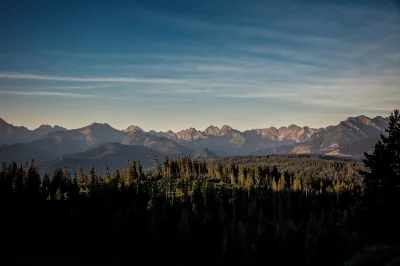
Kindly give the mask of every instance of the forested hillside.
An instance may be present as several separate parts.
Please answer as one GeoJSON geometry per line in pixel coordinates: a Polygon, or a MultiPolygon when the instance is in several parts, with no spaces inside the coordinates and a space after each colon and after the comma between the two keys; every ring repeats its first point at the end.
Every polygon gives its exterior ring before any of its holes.
{"type": "Polygon", "coordinates": [[[133,160],[122,169],[118,169],[99,175],[95,169],[85,169],[81,166],[77,169],[55,168],[51,176],[40,177],[38,166],[34,162],[24,165],[2,163],[0,170],[0,203],[3,252],[2,259],[18,264],[41,265],[152,265],[160,264],[179,265],[344,265],[390,265],[399,260],[398,253],[399,219],[400,210],[398,206],[400,181],[398,161],[400,132],[400,115],[396,111],[387,130],[390,137],[382,136],[373,153],[364,162],[327,156],[308,155],[262,156],[194,159],[189,156],[172,160],[167,157],[162,163],[154,156],[152,171],[144,171],[140,161],[133,160]]]}
{"type": "MultiPolygon", "coordinates": [[[[36,250],[23,250],[24,257],[19,255],[19,249],[13,251],[18,260],[30,260],[30,255],[42,263],[49,256],[56,256],[49,261],[64,260],[67,253],[77,257],[87,255],[98,263],[108,259],[110,263],[116,261],[127,262],[191,264],[203,265],[239,262],[244,265],[261,264],[274,261],[277,255],[282,263],[291,263],[320,265],[332,251],[344,252],[329,261],[333,266],[348,255],[341,249],[350,243],[350,233],[345,226],[352,214],[352,209],[362,188],[362,183],[353,174],[364,167],[359,163],[347,163],[335,161],[315,160],[308,161],[310,169],[298,169],[292,172],[279,171],[277,167],[264,166],[261,162],[202,162],[187,157],[177,160],[167,160],[161,166],[155,158],[154,172],[143,172],[137,160],[122,169],[99,176],[94,169],[78,169],[76,176],[67,169],[56,169],[51,177],[45,176],[42,182],[35,164],[20,167],[15,164],[3,165],[0,171],[2,212],[8,218],[2,220],[2,228],[14,228],[6,241],[17,244],[23,239],[22,245],[41,247],[47,249],[46,256],[36,250]],[[309,170],[313,168],[327,168],[323,176],[309,170]],[[62,241],[54,247],[47,244],[62,241]]],[[[302,159],[286,159],[295,161],[302,159]]]]}

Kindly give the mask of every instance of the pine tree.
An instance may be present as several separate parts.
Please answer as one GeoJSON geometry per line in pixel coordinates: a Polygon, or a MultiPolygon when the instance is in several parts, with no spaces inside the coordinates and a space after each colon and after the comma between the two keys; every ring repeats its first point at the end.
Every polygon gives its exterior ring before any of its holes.
{"type": "Polygon", "coordinates": [[[115,183],[115,188],[119,190],[121,190],[123,186],[123,181],[121,179],[121,171],[118,167],[114,172],[113,170],[112,177],[112,181],[113,187],[115,183]]]}
{"type": "Polygon", "coordinates": [[[99,187],[99,182],[98,177],[96,171],[94,167],[92,167],[92,169],[88,172],[87,177],[87,186],[86,184],[87,192],[87,196],[91,197],[91,194],[95,193],[99,187]]]}
{"type": "Polygon", "coordinates": [[[297,176],[299,175],[295,175],[295,176],[293,180],[292,189],[295,191],[300,191],[301,189],[301,181],[299,177],[297,176]]]}
{"type": "Polygon", "coordinates": [[[83,165],[80,165],[78,168],[77,172],[77,176],[78,184],[80,191],[82,191],[86,189],[86,176],[85,174],[83,165]]]}
{"type": "Polygon", "coordinates": [[[261,171],[260,167],[257,166],[255,169],[254,176],[255,185],[258,187],[260,187],[262,183],[261,176],[261,171]]]}
{"type": "Polygon", "coordinates": [[[60,201],[60,200],[64,200],[64,197],[62,192],[60,188],[61,187],[59,187],[56,192],[55,195],[55,200],[60,201]]]}
{"type": "Polygon", "coordinates": [[[24,193],[24,180],[26,179],[25,174],[26,174],[22,166],[22,164],[18,169],[15,174],[13,186],[14,194],[18,197],[22,197],[22,196],[24,193]]]}
{"type": "Polygon", "coordinates": [[[279,178],[277,186],[279,191],[283,191],[285,189],[286,185],[285,175],[282,171],[280,178],[279,178]]]}
{"type": "Polygon", "coordinates": [[[185,179],[187,180],[191,180],[193,175],[192,162],[191,158],[192,157],[189,156],[185,157],[185,165],[184,163],[185,169],[185,179]]]}
{"type": "Polygon", "coordinates": [[[274,177],[271,177],[270,180],[270,184],[269,186],[274,192],[279,191],[279,188],[274,177]]]}
{"type": "Polygon", "coordinates": [[[247,173],[247,175],[245,185],[246,189],[250,190],[253,187],[254,183],[254,173],[250,168],[247,173]]]}
{"type": "Polygon", "coordinates": [[[170,178],[169,159],[169,157],[167,156],[165,156],[164,161],[162,167],[162,174],[163,178],[165,178],[167,180],[171,179],[170,178]]]}
{"type": "Polygon", "coordinates": [[[142,179],[143,177],[143,171],[142,166],[140,162],[141,161],[134,161],[136,162],[135,165],[136,176],[138,179],[142,179]]]}
{"type": "Polygon", "coordinates": [[[241,187],[243,187],[245,185],[246,179],[246,170],[241,164],[238,169],[238,182],[241,187]]]}
{"type": "Polygon", "coordinates": [[[42,182],[42,192],[45,198],[48,198],[46,197],[50,196],[50,188],[51,184],[49,176],[46,173],[45,175],[42,182]]]}
{"type": "Polygon", "coordinates": [[[103,177],[105,183],[107,184],[111,183],[112,179],[111,180],[111,175],[108,167],[106,167],[106,171],[104,175],[104,179],[103,177]]]}
{"type": "Polygon", "coordinates": [[[400,136],[400,118],[399,111],[395,110],[390,116],[389,126],[386,130],[387,135],[381,134],[381,140],[376,143],[374,149],[373,154],[365,154],[366,159],[364,160],[365,166],[369,168],[370,172],[363,172],[364,176],[364,191],[362,198],[361,209],[359,213],[359,218],[361,233],[369,240],[375,242],[385,242],[390,243],[398,241],[400,237],[400,136]]]}
{"type": "Polygon", "coordinates": [[[29,195],[32,199],[36,198],[39,194],[40,184],[41,184],[40,177],[38,169],[33,160],[32,160],[31,164],[28,170],[27,177],[26,175],[27,180],[26,182],[27,190],[29,195]]]}
{"type": "Polygon", "coordinates": [[[155,155],[154,154],[153,161],[153,167],[154,175],[157,179],[158,178],[161,176],[161,167],[158,157],[155,155]]]}
{"type": "Polygon", "coordinates": [[[66,185],[68,187],[70,186],[72,182],[71,175],[71,174],[66,166],[64,168],[63,174],[63,178],[66,185]]]}
{"type": "Polygon", "coordinates": [[[134,177],[134,171],[130,162],[128,161],[126,168],[124,181],[124,185],[127,187],[128,187],[133,183],[134,177]]]}

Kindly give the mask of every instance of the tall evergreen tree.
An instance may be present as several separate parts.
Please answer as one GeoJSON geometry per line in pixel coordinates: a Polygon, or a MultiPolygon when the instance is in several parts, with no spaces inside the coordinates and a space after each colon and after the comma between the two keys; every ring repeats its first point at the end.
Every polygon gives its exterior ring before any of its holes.
{"type": "Polygon", "coordinates": [[[40,184],[41,184],[40,176],[38,168],[35,164],[33,160],[32,160],[31,164],[28,170],[28,172],[26,176],[26,185],[29,196],[33,199],[37,197],[38,197],[39,193],[40,184]]]}
{"type": "Polygon", "coordinates": [[[153,166],[154,176],[158,178],[161,176],[161,171],[162,173],[161,166],[161,165],[157,156],[155,155],[154,154],[153,161],[153,166]]]}
{"type": "Polygon", "coordinates": [[[359,219],[359,223],[362,235],[372,242],[380,242],[389,243],[398,242],[400,238],[400,147],[400,118],[399,111],[395,110],[390,116],[389,126],[386,130],[387,135],[381,134],[381,140],[376,143],[372,154],[365,153],[366,159],[363,161],[370,171],[364,173],[364,192],[362,196],[362,201],[359,219]]]}

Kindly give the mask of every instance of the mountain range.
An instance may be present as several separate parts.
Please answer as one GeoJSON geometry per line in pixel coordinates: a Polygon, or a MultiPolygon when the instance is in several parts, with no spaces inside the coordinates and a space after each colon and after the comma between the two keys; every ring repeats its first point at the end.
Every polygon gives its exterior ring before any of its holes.
{"type": "Polygon", "coordinates": [[[22,126],[16,126],[9,124],[0,117],[0,144],[11,144],[23,142],[27,142],[32,141],[41,137],[49,133],[56,131],[66,131],[67,129],[56,125],[56,126],[52,127],[49,125],[42,125],[36,129],[32,130],[22,126]]]}
{"type": "Polygon", "coordinates": [[[94,123],[85,127],[71,130],[58,126],[43,125],[34,130],[30,130],[25,127],[12,125],[0,118],[0,161],[14,161],[21,163],[34,159],[42,164],[44,170],[56,166],[66,166],[80,164],[116,167],[126,161],[140,158],[144,167],[150,167],[153,156],[163,157],[168,156],[173,158],[189,155],[193,157],[208,157],[246,155],[262,155],[296,153],[313,153],[361,158],[364,152],[371,151],[375,143],[388,125],[388,119],[378,116],[372,119],[364,115],[350,117],[336,125],[320,128],[301,127],[296,125],[277,128],[273,127],[240,131],[226,125],[219,127],[211,125],[203,131],[191,128],[177,132],[170,131],[162,132],[150,131],[146,132],[138,126],[133,125],[123,130],[118,130],[107,124],[94,123]]]}

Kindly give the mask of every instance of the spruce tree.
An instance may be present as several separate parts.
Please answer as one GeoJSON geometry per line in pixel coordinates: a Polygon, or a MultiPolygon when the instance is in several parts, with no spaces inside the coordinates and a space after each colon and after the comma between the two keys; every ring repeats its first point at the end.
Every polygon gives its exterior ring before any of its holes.
{"type": "Polygon", "coordinates": [[[124,182],[125,186],[128,187],[133,183],[134,175],[134,171],[132,166],[130,162],[128,161],[126,168],[124,182]]]}
{"type": "Polygon", "coordinates": [[[157,156],[155,155],[154,154],[153,161],[153,167],[154,175],[157,179],[158,178],[161,176],[161,165],[157,156]]]}
{"type": "Polygon", "coordinates": [[[360,231],[366,240],[373,242],[393,243],[400,240],[400,169],[399,165],[400,161],[400,118],[399,111],[395,110],[390,116],[389,121],[389,125],[386,131],[387,135],[381,134],[381,140],[376,143],[372,154],[365,153],[366,158],[364,161],[365,166],[369,168],[370,172],[363,172],[364,176],[364,189],[359,218],[360,231]]]}
{"type": "Polygon", "coordinates": [[[60,200],[64,200],[63,194],[60,188],[58,188],[55,194],[55,200],[60,201],[60,200]]]}

